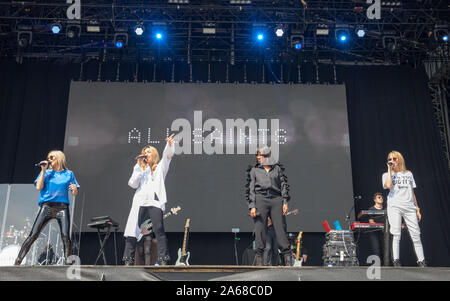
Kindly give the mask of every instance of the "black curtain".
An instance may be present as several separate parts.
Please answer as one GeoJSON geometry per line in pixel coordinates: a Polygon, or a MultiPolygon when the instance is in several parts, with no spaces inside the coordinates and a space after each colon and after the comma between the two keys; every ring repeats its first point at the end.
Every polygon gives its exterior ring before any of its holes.
{"type": "MultiPolygon", "coordinates": [[[[354,194],[363,196],[362,201],[355,201],[356,213],[373,205],[372,196],[377,191],[382,192],[386,199],[388,191],[383,191],[381,177],[386,170],[387,154],[392,150],[396,150],[403,154],[407,169],[412,170],[417,186],[415,192],[422,215],[420,224],[425,255],[430,264],[436,266],[448,266],[450,249],[450,179],[447,163],[441,151],[440,140],[433,114],[425,70],[416,70],[406,67],[372,67],[344,67],[339,69],[339,74],[346,86],[354,194]]],[[[407,235],[403,235],[402,241],[410,240],[407,235]]],[[[402,250],[408,244],[402,244],[401,251],[407,251],[402,250]]]]}
{"type": "Polygon", "coordinates": [[[49,150],[56,149],[63,150],[70,80],[80,65],[52,64],[45,62],[31,62],[24,64],[18,64],[13,61],[0,61],[0,134],[2,147],[0,149],[0,183],[29,183],[33,181],[38,171],[33,164],[45,158],[49,150]]]}
{"type": "MultiPolygon", "coordinates": [[[[408,169],[413,172],[417,184],[416,195],[424,218],[421,222],[422,236],[426,258],[431,266],[449,266],[450,244],[450,177],[445,159],[441,150],[439,133],[435,124],[425,72],[407,67],[371,66],[343,66],[337,68],[337,82],[346,84],[354,194],[364,197],[355,203],[355,213],[371,206],[372,195],[379,190],[387,197],[387,191],[382,190],[381,176],[386,170],[386,158],[389,151],[398,150],[404,155],[408,169]]],[[[68,99],[71,79],[109,80],[114,81],[117,77],[115,72],[99,74],[99,70],[117,70],[117,62],[105,63],[100,69],[97,61],[94,65],[66,64],[30,60],[23,64],[5,60],[0,62],[0,132],[2,145],[0,149],[0,183],[31,183],[38,173],[33,164],[44,158],[50,149],[63,149],[68,99]]],[[[300,71],[302,82],[316,82],[316,73],[313,64],[302,64],[300,71]]],[[[153,65],[141,64],[137,80],[153,81],[153,65]]],[[[334,72],[332,68],[319,68],[319,82],[334,82],[334,72]]],[[[175,64],[176,81],[189,82],[189,72],[178,72],[187,70],[185,64],[175,64]]],[[[244,77],[240,69],[232,65],[229,70],[230,82],[242,82],[244,77]]],[[[202,72],[204,65],[199,65],[192,69],[196,72],[193,81],[207,81],[207,72],[202,72]]],[[[170,80],[168,69],[159,67],[156,77],[170,80]],[[167,70],[159,75],[159,70],[167,70]]],[[[123,68],[120,78],[133,78],[134,68],[123,68]]],[[[254,79],[250,64],[246,69],[252,81],[261,82],[259,72],[254,79]]],[[[406,251],[404,245],[408,246],[409,237],[402,237],[402,254],[406,251]]],[[[216,69],[226,70],[225,63],[210,69],[213,75],[216,69]]],[[[266,82],[272,79],[266,72],[266,82]]]]}

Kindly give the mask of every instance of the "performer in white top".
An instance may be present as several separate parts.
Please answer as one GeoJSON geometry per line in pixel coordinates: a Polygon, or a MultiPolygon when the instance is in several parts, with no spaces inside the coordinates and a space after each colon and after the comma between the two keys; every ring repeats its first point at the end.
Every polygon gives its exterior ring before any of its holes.
{"type": "Polygon", "coordinates": [[[152,220],[153,228],[158,244],[158,263],[161,265],[168,265],[170,258],[167,245],[167,239],[164,229],[163,218],[163,214],[167,200],[166,191],[164,181],[168,171],[171,160],[175,152],[173,138],[174,134],[166,139],[167,143],[160,162],[158,151],[153,146],[147,146],[142,149],[141,154],[137,159],[137,164],[134,166],[132,175],[127,184],[136,190],[126,226],[124,235],[126,240],[125,248],[123,258],[125,265],[132,265],[134,261],[134,257],[137,239],[140,232],[139,226],[146,220],[150,218],[152,220]]]}
{"type": "Polygon", "coordinates": [[[401,266],[400,259],[400,245],[402,216],[405,221],[412,240],[418,261],[417,262],[418,266],[425,267],[426,263],[420,236],[420,231],[419,222],[422,218],[414,191],[416,184],[412,173],[406,169],[404,159],[401,153],[393,151],[388,154],[388,160],[387,164],[388,170],[382,177],[383,189],[390,189],[387,199],[387,212],[390,229],[390,233],[393,235],[392,252],[394,266],[401,266]]]}

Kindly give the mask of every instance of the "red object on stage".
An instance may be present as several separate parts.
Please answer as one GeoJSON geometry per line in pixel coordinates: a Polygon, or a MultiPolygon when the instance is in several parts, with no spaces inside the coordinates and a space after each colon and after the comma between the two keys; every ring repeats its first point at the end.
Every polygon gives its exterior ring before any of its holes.
{"type": "Polygon", "coordinates": [[[327,234],[328,233],[332,230],[331,229],[327,221],[324,221],[322,224],[327,234]]]}

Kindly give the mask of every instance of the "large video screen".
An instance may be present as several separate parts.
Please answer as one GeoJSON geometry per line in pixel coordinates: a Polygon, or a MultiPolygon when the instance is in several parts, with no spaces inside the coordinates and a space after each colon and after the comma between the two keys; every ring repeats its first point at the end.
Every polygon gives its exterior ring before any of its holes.
{"type": "Polygon", "coordinates": [[[86,226],[92,217],[108,215],[120,224],[120,231],[124,230],[135,190],[127,185],[138,156],[145,145],[154,145],[162,156],[168,135],[175,134],[175,152],[165,182],[167,196],[166,213],[170,208],[181,206],[179,215],[169,217],[164,221],[167,232],[183,232],[186,220],[190,217],[190,232],[230,232],[236,228],[243,232],[253,232],[253,222],[250,217],[246,200],[247,166],[256,164],[255,151],[258,145],[270,145],[273,154],[284,166],[290,188],[289,210],[299,209],[298,213],[287,216],[288,231],[323,232],[322,222],[340,220],[342,224],[353,203],[349,139],[345,85],[286,85],[145,83],[71,82],[64,151],[67,157],[68,168],[74,171],[81,188],[83,200],[77,199],[75,218],[83,216],[82,231],[94,231],[86,226]]]}

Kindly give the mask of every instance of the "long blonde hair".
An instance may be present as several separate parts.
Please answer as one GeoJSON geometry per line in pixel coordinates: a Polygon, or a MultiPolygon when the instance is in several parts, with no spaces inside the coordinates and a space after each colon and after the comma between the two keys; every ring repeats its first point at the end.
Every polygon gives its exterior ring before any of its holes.
{"type": "MultiPolygon", "coordinates": [[[[49,156],[54,156],[56,161],[57,161],[61,169],[67,169],[66,157],[65,156],[63,152],[59,150],[53,150],[48,153],[47,158],[51,157],[49,156]]],[[[54,168],[50,165],[49,168],[52,169],[54,168]]]]}
{"type": "Polygon", "coordinates": [[[397,158],[398,162],[399,169],[402,173],[403,172],[407,171],[404,158],[400,152],[393,150],[388,154],[387,158],[389,158],[391,155],[397,158]]]}
{"type": "MultiPolygon", "coordinates": [[[[160,160],[159,154],[156,148],[152,146],[148,145],[149,146],[145,146],[141,151],[141,156],[144,155],[146,155],[145,151],[148,149],[150,149],[153,161],[153,163],[151,167],[151,169],[153,172],[156,168],[160,160]]],[[[145,170],[149,164],[148,163],[148,162],[143,161],[141,166],[143,170],[145,170]]]]}

